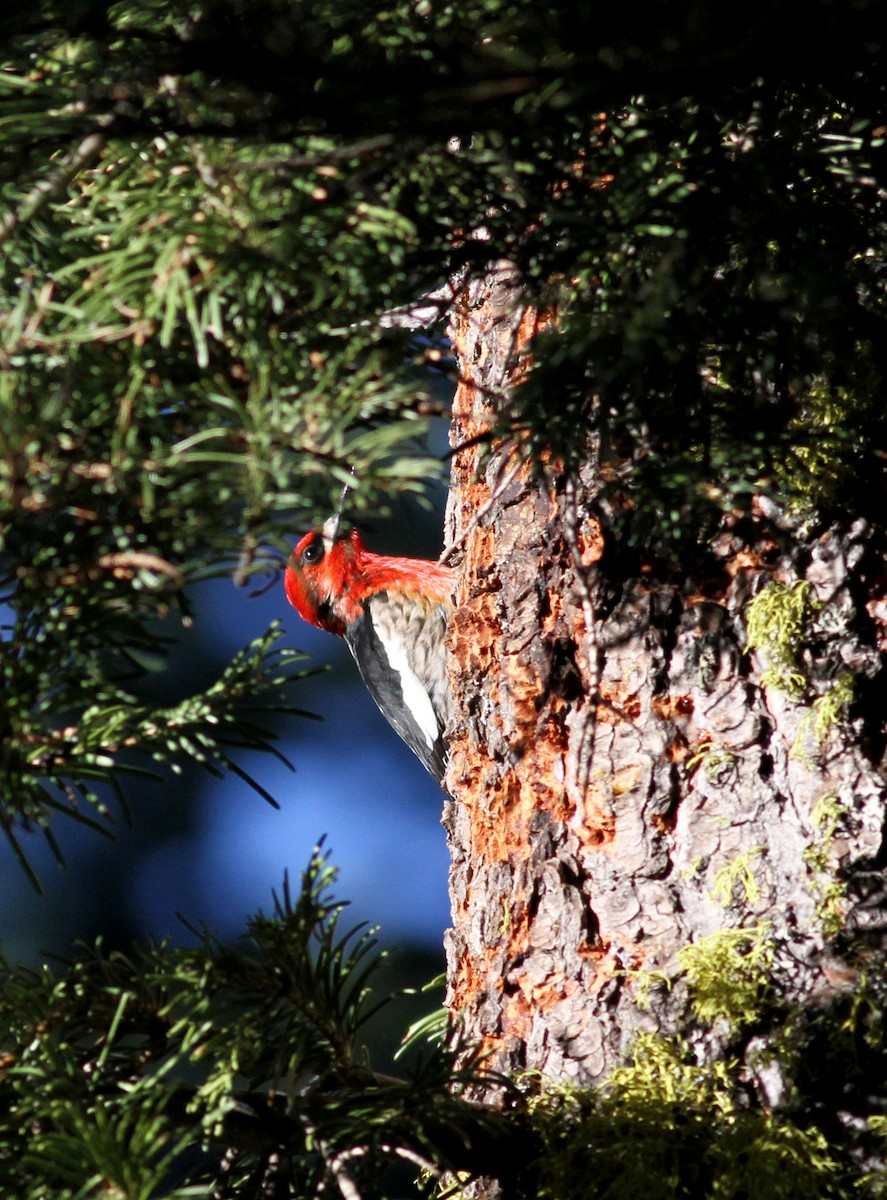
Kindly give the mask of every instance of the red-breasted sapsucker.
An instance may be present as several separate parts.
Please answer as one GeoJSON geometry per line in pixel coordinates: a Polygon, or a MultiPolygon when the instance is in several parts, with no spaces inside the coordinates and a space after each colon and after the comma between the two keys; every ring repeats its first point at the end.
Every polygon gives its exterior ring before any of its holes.
{"type": "Polygon", "coordinates": [[[337,516],[304,536],[295,547],[285,572],[286,597],[308,623],[345,638],[367,687],[385,718],[440,783],[445,769],[445,749],[442,738],[450,713],[450,695],[446,677],[445,635],[452,604],[453,577],[450,568],[431,561],[377,555],[369,551],[356,530],[339,537],[337,516]]]}

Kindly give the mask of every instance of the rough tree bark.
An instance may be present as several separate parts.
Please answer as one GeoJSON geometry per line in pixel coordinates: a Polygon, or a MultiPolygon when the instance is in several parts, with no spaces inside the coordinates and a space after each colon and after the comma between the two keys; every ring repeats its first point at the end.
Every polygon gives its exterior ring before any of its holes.
{"type": "MultiPolygon", "coordinates": [[[[642,566],[630,575],[610,537],[598,498],[598,472],[592,449],[577,479],[566,480],[551,461],[540,475],[515,466],[514,444],[483,439],[520,376],[540,317],[522,303],[517,281],[505,265],[465,291],[452,321],[461,370],[452,431],[454,455],[448,533],[462,571],[451,635],[452,681],[457,710],[448,776],[453,926],[448,938],[449,1007],[490,1053],[493,1068],[596,1087],[623,1060],[639,1029],[688,1035],[701,1062],[723,1055],[734,1034],[730,1019],[691,1020],[695,975],[685,949],[726,929],[739,956],[764,965],[774,992],[788,1006],[816,1005],[857,984],[856,970],[842,959],[838,931],[874,929],[883,918],[884,806],[885,626],[884,573],[871,530],[860,522],[805,535],[768,511],[724,527],[698,566],[666,581],[642,566]],[[801,612],[795,638],[748,647],[749,605],[771,585],[801,612]],[[853,676],[854,703],[846,705],[848,676],[853,676]]],[[[777,1103],[784,1083],[778,1070],[754,1066],[764,1027],[739,1046],[762,1102],[777,1103]]]]}

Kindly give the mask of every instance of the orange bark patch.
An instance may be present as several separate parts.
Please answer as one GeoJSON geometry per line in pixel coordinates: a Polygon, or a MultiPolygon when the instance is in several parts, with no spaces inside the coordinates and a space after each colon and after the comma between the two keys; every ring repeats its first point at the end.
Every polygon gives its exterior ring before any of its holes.
{"type": "Polygon", "coordinates": [[[678,717],[685,717],[693,712],[694,707],[693,698],[689,694],[675,695],[670,694],[663,696],[654,696],[651,701],[651,711],[658,717],[664,720],[672,721],[678,717]]]}
{"type": "Polygon", "coordinates": [[[475,808],[472,834],[472,854],[481,856],[482,861],[489,863],[509,861],[514,851],[515,843],[525,836],[525,817],[519,789],[513,771],[500,775],[491,775],[485,780],[484,809],[475,808]]]}
{"type": "Polygon", "coordinates": [[[668,760],[675,763],[681,763],[687,758],[688,752],[688,743],[686,737],[678,731],[666,747],[665,751],[665,755],[668,760]]]}
{"type": "Polygon", "coordinates": [[[644,761],[637,761],[627,763],[618,767],[613,775],[611,784],[614,797],[627,794],[635,790],[640,783],[645,780],[648,772],[648,764],[644,761]]]}
{"type": "Polygon", "coordinates": [[[604,537],[600,523],[595,518],[588,518],[578,531],[577,546],[580,560],[583,566],[588,567],[593,565],[600,561],[604,550],[604,537]]]}
{"type": "Polygon", "coordinates": [[[562,617],[564,606],[563,597],[557,593],[548,593],[548,610],[542,621],[541,629],[543,636],[551,636],[553,632],[557,629],[562,617]]]}
{"type": "Polygon", "coordinates": [[[608,943],[595,947],[589,947],[587,955],[582,955],[595,963],[595,973],[593,985],[589,990],[593,993],[599,991],[601,987],[619,974],[623,968],[619,961],[611,952],[608,943]]]}
{"type": "Polygon", "coordinates": [[[626,721],[632,723],[639,719],[642,709],[639,692],[629,692],[626,686],[622,684],[601,682],[598,691],[600,699],[596,712],[597,723],[614,725],[626,721]]]}
{"type": "Polygon", "coordinates": [[[724,563],[724,571],[733,579],[741,570],[752,570],[758,572],[771,570],[773,555],[778,553],[778,544],[769,540],[756,548],[745,547],[724,563]]]}
{"type": "Polygon", "coordinates": [[[494,606],[491,597],[478,597],[472,601],[457,608],[452,615],[449,632],[450,648],[455,667],[460,671],[469,670],[485,674],[496,659],[496,635],[494,606]]]}
{"type": "Polygon", "coordinates": [[[615,837],[615,817],[610,806],[609,798],[599,783],[589,782],[586,788],[582,811],[583,819],[579,833],[581,843],[587,848],[600,849],[612,843],[615,837]]]}
{"type": "Polygon", "coordinates": [[[511,383],[513,387],[519,386],[532,363],[532,356],[529,347],[536,336],[555,323],[557,318],[557,310],[553,309],[542,312],[532,307],[527,307],[520,320],[517,333],[517,342],[519,357],[517,366],[513,373],[511,383]]]}

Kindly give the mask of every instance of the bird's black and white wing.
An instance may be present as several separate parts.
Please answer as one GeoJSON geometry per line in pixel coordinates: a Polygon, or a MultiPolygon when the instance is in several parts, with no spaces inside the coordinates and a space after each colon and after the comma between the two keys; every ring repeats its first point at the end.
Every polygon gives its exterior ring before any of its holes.
{"type": "Polygon", "coordinates": [[[448,615],[447,607],[438,603],[421,604],[396,592],[378,592],[365,603],[363,615],[350,625],[345,636],[366,685],[383,715],[439,782],[444,776],[446,755],[443,736],[450,714],[450,695],[446,679],[444,645],[448,615]]]}

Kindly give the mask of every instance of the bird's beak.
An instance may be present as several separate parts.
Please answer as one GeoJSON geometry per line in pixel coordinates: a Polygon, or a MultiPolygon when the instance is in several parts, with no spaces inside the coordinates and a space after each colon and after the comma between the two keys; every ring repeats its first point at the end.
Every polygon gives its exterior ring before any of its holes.
{"type": "Polygon", "coordinates": [[[323,523],[322,530],[322,534],[327,550],[334,544],[337,538],[341,521],[342,514],[341,509],[323,523]]]}
{"type": "MultiPolygon", "coordinates": [[[[351,488],[350,484],[346,483],[342,490],[337,511],[324,524],[322,528],[322,533],[328,550],[338,538],[342,515],[346,499],[351,488]]],[[[352,477],[354,472],[352,467],[352,477]]]]}

